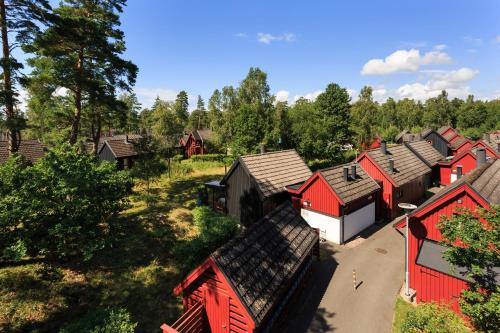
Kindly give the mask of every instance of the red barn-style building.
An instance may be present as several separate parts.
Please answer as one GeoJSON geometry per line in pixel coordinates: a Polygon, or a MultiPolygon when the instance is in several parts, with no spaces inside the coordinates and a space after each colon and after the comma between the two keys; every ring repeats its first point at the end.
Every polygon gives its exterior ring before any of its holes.
{"type": "Polygon", "coordinates": [[[216,333],[239,332],[237,333],[268,332],[277,331],[290,300],[301,285],[311,268],[313,252],[317,248],[319,239],[316,231],[312,229],[294,208],[289,203],[285,203],[254,224],[244,232],[219,249],[173,290],[176,295],[182,295],[185,314],[171,326],[162,325],[163,333],[183,332],[196,333],[207,332],[216,333]]]}
{"type": "Polygon", "coordinates": [[[485,149],[487,157],[494,158],[500,158],[500,152],[496,151],[489,143],[482,140],[480,140],[478,141],[472,145],[471,150],[474,151],[480,148],[481,148],[485,149]]]}
{"type": "Polygon", "coordinates": [[[350,163],[316,171],[304,184],[286,187],[292,195],[292,201],[295,207],[300,209],[301,214],[311,227],[319,229],[321,237],[334,243],[341,244],[353,237],[366,228],[375,223],[376,219],[376,203],[381,187],[361,168],[355,163],[350,163]]]}
{"type": "MultiPolygon", "coordinates": [[[[457,208],[467,208],[473,211],[479,207],[489,209],[491,205],[500,203],[500,160],[490,160],[449,186],[444,188],[412,212],[410,216],[409,235],[409,279],[410,287],[416,291],[416,302],[429,302],[433,301],[451,305],[454,310],[459,313],[458,299],[462,291],[468,287],[466,278],[463,274],[463,268],[457,267],[452,269],[450,264],[444,259],[442,255],[446,248],[437,242],[443,240],[437,226],[442,216],[451,216],[457,208]]],[[[500,284],[500,267],[497,276],[497,283],[500,284]]],[[[398,227],[405,226],[403,221],[398,227]]]]}
{"type": "Polygon", "coordinates": [[[398,203],[403,202],[416,203],[425,197],[425,192],[431,176],[431,169],[407,147],[403,145],[396,145],[391,147],[387,147],[386,143],[382,142],[380,149],[366,151],[358,157],[358,162],[369,176],[379,182],[382,188],[382,198],[378,215],[385,218],[392,219],[402,214],[402,210],[398,207],[398,203]]]}
{"type": "Polygon", "coordinates": [[[470,150],[464,151],[456,156],[452,159],[447,161],[443,161],[439,162],[440,172],[440,185],[448,185],[452,183],[457,180],[460,176],[464,175],[475,169],[478,163],[483,163],[486,159],[486,154],[484,149],[477,149],[475,153],[470,150]],[[481,159],[481,162],[476,160],[481,159]]]}
{"type": "Polygon", "coordinates": [[[193,130],[186,139],[185,137],[181,138],[180,141],[181,146],[183,146],[184,150],[184,155],[188,158],[194,155],[202,155],[208,152],[207,142],[211,141],[213,136],[213,132],[209,129],[200,129],[198,130],[193,130]],[[182,145],[183,141],[185,143],[182,145]]]}

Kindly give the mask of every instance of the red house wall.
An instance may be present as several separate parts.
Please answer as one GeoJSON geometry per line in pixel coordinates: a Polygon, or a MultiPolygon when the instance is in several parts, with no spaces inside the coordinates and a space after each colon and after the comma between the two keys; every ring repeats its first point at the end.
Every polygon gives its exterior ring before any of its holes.
{"type": "Polygon", "coordinates": [[[183,303],[186,311],[201,299],[205,298],[205,307],[210,327],[212,333],[225,333],[229,332],[244,333],[253,331],[253,322],[241,302],[236,298],[227,282],[221,273],[216,273],[212,268],[208,268],[192,283],[183,291],[183,303]],[[223,328],[220,323],[229,322],[229,330],[223,328]]]}
{"type": "Polygon", "coordinates": [[[462,145],[455,150],[452,151],[453,156],[455,156],[462,152],[467,150],[471,148],[473,145],[474,144],[469,141],[468,141],[462,145]]]}
{"type": "Polygon", "coordinates": [[[449,199],[440,204],[429,212],[420,217],[412,217],[410,222],[409,245],[409,260],[410,288],[416,290],[416,298],[417,302],[428,302],[433,301],[445,304],[450,304],[454,311],[459,312],[458,298],[462,290],[468,287],[464,281],[453,277],[416,264],[418,250],[425,238],[436,241],[442,240],[442,236],[436,226],[439,222],[441,216],[451,216],[456,207],[466,207],[474,210],[480,204],[460,188],[449,195],[449,199]],[[462,203],[458,203],[460,199],[462,203]]]}
{"type": "Polygon", "coordinates": [[[193,155],[197,155],[204,154],[205,152],[202,142],[199,140],[195,140],[193,136],[194,135],[190,135],[185,145],[185,156],[189,158],[193,155]]]}
{"type": "Polygon", "coordinates": [[[300,200],[302,207],[325,214],[336,216],[340,216],[340,204],[338,200],[332,192],[331,188],[320,177],[316,176],[316,178],[307,186],[303,192],[300,200]],[[311,205],[305,205],[303,201],[309,201],[311,205]]]}
{"type": "Polygon", "coordinates": [[[368,175],[374,179],[380,182],[382,186],[382,190],[380,194],[382,199],[379,206],[380,214],[383,216],[387,216],[393,208],[392,197],[393,199],[393,188],[394,188],[392,184],[385,174],[381,172],[371,160],[365,156],[362,156],[358,161],[358,162],[368,175]]]}
{"type": "Polygon", "coordinates": [[[447,185],[451,184],[451,174],[456,173],[456,169],[457,165],[462,165],[462,175],[464,175],[471,171],[475,169],[477,164],[475,156],[471,154],[466,154],[454,159],[448,163],[439,163],[440,171],[440,185],[447,185]]]}
{"type": "Polygon", "coordinates": [[[449,133],[451,132],[456,133],[456,132],[453,128],[449,127],[447,130],[442,133],[439,133],[443,136],[444,136],[449,133]]]}

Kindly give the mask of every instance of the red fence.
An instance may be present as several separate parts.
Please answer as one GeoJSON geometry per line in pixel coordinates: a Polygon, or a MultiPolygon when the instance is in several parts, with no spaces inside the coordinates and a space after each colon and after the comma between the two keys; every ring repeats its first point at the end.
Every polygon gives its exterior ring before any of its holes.
{"type": "Polygon", "coordinates": [[[171,326],[164,324],[160,327],[164,333],[202,333],[206,331],[206,318],[205,309],[201,300],[190,308],[171,326]]]}

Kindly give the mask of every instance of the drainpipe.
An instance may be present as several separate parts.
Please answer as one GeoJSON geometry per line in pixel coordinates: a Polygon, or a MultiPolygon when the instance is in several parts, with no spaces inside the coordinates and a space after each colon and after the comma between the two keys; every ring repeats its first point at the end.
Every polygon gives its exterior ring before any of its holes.
{"type": "Polygon", "coordinates": [[[341,240],[340,244],[344,244],[345,239],[344,234],[345,212],[345,205],[341,205],[340,208],[340,215],[341,217],[340,226],[341,229],[340,232],[341,237],[340,242],[341,240]]]}

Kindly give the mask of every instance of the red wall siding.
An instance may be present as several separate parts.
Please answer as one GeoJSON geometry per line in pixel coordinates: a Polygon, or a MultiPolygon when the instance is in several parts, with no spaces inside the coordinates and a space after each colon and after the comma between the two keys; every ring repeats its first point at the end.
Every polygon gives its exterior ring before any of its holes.
{"type": "Polygon", "coordinates": [[[469,141],[468,141],[456,150],[453,151],[453,154],[454,156],[458,154],[471,148],[473,144],[469,141]]]}
{"type": "Polygon", "coordinates": [[[454,160],[449,164],[440,164],[440,181],[441,185],[447,185],[451,184],[451,173],[456,173],[456,166],[461,164],[462,168],[462,174],[464,175],[471,171],[475,169],[477,164],[476,158],[470,155],[471,154],[466,154],[458,159],[454,160]]]}
{"type": "MultiPolygon", "coordinates": [[[[229,321],[229,332],[241,333],[252,332],[251,326],[252,322],[248,314],[238,299],[231,297],[230,287],[224,279],[217,275],[211,268],[207,270],[183,291],[183,302],[186,310],[188,309],[205,296],[205,307],[207,311],[207,316],[210,324],[214,325],[219,322],[225,322],[229,321]]],[[[221,332],[225,333],[228,332],[217,325],[217,327],[212,327],[210,332],[217,333],[221,332]]]]}
{"type": "Polygon", "coordinates": [[[308,209],[322,213],[335,216],[340,216],[340,203],[336,198],[328,184],[325,183],[321,178],[317,177],[315,180],[310,183],[306,189],[302,192],[301,202],[302,206],[308,209]],[[312,204],[309,206],[305,206],[303,202],[307,200],[312,204]]]}
{"type": "Polygon", "coordinates": [[[418,250],[425,238],[437,241],[442,240],[442,236],[436,226],[439,222],[441,216],[451,216],[456,207],[467,207],[474,210],[479,204],[463,190],[452,197],[431,211],[420,218],[412,218],[410,224],[409,247],[409,261],[410,287],[416,290],[416,296],[417,302],[423,302],[435,301],[444,304],[450,304],[455,311],[459,312],[457,300],[462,290],[467,287],[465,282],[450,276],[416,264],[418,250]],[[458,203],[460,199],[462,203],[458,203]]]}
{"type": "Polygon", "coordinates": [[[366,157],[364,157],[358,161],[367,174],[374,179],[382,183],[382,189],[381,193],[383,201],[382,207],[378,207],[387,215],[392,208],[393,186],[389,179],[366,157]]]}

